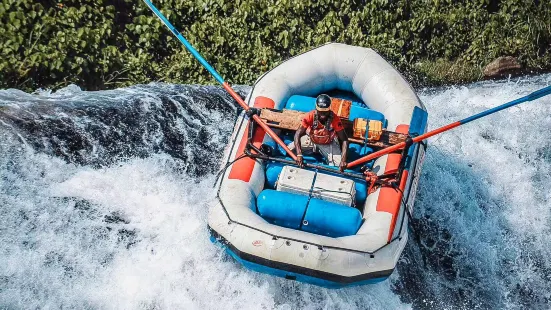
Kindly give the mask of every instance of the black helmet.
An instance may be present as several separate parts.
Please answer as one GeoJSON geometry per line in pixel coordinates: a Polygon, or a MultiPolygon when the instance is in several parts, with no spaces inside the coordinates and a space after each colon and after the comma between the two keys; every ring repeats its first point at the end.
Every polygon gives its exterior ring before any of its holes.
{"type": "Polygon", "coordinates": [[[316,110],[321,111],[329,111],[331,106],[331,99],[328,95],[324,94],[321,94],[317,97],[316,102],[316,110]]]}

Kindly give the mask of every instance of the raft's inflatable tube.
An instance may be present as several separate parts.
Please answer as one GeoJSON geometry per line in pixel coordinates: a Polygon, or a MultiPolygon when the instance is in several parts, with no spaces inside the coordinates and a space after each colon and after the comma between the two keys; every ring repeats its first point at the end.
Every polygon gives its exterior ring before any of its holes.
{"type": "MultiPolygon", "coordinates": [[[[372,120],[377,120],[386,123],[384,116],[382,113],[366,108],[364,104],[353,101],[351,106],[349,119],[352,121],[358,118],[362,118],[372,120]]],[[[315,107],[315,98],[306,96],[292,95],[288,100],[285,106],[286,109],[290,109],[302,112],[307,112],[312,111],[315,107]]]]}
{"type": "MultiPolygon", "coordinates": [[[[239,159],[228,168],[217,183],[217,201],[210,207],[208,221],[212,240],[222,245],[232,257],[250,269],[283,277],[329,287],[338,287],[379,282],[391,275],[408,239],[406,208],[412,211],[425,145],[417,144],[410,149],[398,191],[390,187],[382,187],[366,197],[355,197],[356,208],[315,202],[304,209],[303,198],[270,191],[269,184],[277,176],[271,175],[264,163],[247,158],[239,159]],[[331,221],[327,214],[340,220],[331,221]]],[[[287,105],[291,96],[314,97],[321,93],[337,90],[349,93],[362,101],[353,104],[353,108],[360,113],[371,113],[377,117],[384,117],[388,130],[418,136],[426,131],[427,112],[411,87],[395,69],[373,50],[366,48],[330,43],[287,60],[259,78],[246,99],[249,106],[280,109],[293,107],[287,105]],[[358,109],[372,110],[367,112],[358,109]]],[[[247,117],[242,113],[237,121],[223,161],[224,166],[243,154],[247,138],[247,117]]],[[[397,170],[401,154],[391,154],[375,159],[372,170],[380,175],[397,170]]],[[[256,147],[273,141],[258,127],[251,140],[256,147]]],[[[299,102],[303,111],[307,102],[299,102]]],[[[290,105],[297,102],[294,97],[290,105]]],[[[362,148],[355,147],[360,153],[362,148]]]]}

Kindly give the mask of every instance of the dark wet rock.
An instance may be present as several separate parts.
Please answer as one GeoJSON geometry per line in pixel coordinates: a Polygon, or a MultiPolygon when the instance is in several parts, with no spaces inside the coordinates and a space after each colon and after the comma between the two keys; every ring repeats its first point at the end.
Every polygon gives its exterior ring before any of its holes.
{"type": "Polygon", "coordinates": [[[486,66],[483,71],[484,77],[488,79],[508,77],[509,76],[516,76],[522,74],[522,67],[516,58],[511,56],[505,56],[503,57],[499,57],[486,66]]]}

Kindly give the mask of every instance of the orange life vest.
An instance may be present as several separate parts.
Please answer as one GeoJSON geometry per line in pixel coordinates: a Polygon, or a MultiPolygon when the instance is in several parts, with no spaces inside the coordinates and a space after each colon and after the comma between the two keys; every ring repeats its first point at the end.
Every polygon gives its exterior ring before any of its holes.
{"type": "Polygon", "coordinates": [[[326,121],[326,125],[319,121],[317,110],[314,115],[314,119],[313,124],[309,130],[308,134],[311,140],[314,144],[318,144],[325,145],[330,144],[335,138],[336,133],[332,126],[333,114],[332,112],[326,121]]]}

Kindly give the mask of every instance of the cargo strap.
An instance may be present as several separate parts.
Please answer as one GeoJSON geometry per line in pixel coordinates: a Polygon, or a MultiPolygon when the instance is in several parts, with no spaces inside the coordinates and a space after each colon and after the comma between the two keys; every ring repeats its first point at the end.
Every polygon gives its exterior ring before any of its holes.
{"type": "Polygon", "coordinates": [[[313,191],[314,189],[314,185],[317,177],[318,171],[316,168],[314,171],[315,172],[314,177],[311,184],[308,196],[308,200],[306,206],[306,207],[302,216],[300,224],[300,228],[301,230],[303,225],[308,225],[308,223],[305,219],[308,208],[309,205],[312,198],[313,191]]]}

